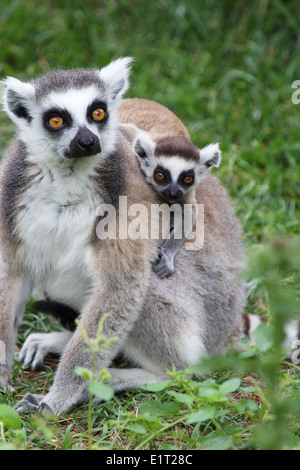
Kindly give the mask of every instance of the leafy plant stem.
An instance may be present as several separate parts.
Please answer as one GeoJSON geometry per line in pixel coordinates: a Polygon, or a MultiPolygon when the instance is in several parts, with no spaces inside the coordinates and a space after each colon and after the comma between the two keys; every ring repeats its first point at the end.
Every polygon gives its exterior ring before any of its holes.
{"type": "MultiPolygon", "coordinates": [[[[169,429],[178,424],[185,421],[191,415],[187,414],[189,415],[185,415],[177,420],[171,423],[169,423],[160,429],[160,433],[164,432],[169,429]]],[[[150,441],[157,435],[157,431],[152,433],[148,436],[148,437],[137,446],[136,446],[135,450],[139,450],[141,449],[150,441]]]]}

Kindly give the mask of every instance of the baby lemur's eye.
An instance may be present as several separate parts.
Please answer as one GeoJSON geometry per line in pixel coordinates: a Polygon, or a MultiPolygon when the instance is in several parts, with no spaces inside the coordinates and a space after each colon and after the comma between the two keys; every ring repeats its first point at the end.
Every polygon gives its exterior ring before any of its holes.
{"type": "Polygon", "coordinates": [[[51,128],[55,129],[59,129],[64,126],[64,121],[62,117],[58,116],[53,116],[55,117],[51,117],[48,121],[48,125],[49,124],[51,128]]]}
{"type": "Polygon", "coordinates": [[[105,110],[101,108],[97,108],[92,112],[92,116],[93,120],[98,122],[103,120],[106,114],[105,110]]]}
{"type": "Polygon", "coordinates": [[[194,180],[194,177],[191,175],[187,175],[183,180],[184,183],[188,185],[192,184],[194,180]]]}
{"type": "Polygon", "coordinates": [[[161,171],[157,171],[154,173],[154,177],[156,181],[161,182],[165,179],[165,174],[161,171]]]}

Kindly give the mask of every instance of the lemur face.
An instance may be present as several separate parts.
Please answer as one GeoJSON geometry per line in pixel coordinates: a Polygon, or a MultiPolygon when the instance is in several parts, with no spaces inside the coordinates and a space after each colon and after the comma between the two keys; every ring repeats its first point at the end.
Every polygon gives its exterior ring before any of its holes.
{"type": "Polygon", "coordinates": [[[168,159],[167,164],[162,161],[155,168],[153,172],[153,184],[158,192],[160,193],[163,198],[170,202],[179,202],[187,192],[191,190],[195,183],[195,170],[193,166],[187,166],[182,172],[178,167],[178,163],[180,163],[176,157],[168,159]]]}
{"type": "Polygon", "coordinates": [[[41,160],[60,157],[66,160],[80,159],[98,155],[105,155],[114,149],[115,130],[117,123],[117,112],[121,97],[128,87],[128,67],[131,60],[126,58],[116,61],[100,70],[87,70],[81,69],[50,72],[29,83],[24,83],[10,77],[6,81],[5,108],[12,119],[18,126],[21,138],[29,148],[34,158],[41,160]]]}
{"type": "Polygon", "coordinates": [[[66,94],[62,93],[55,93],[49,96],[40,113],[45,138],[51,142],[54,150],[64,158],[71,159],[83,157],[89,157],[101,152],[101,138],[105,131],[106,124],[108,121],[108,113],[106,99],[105,101],[93,86],[79,91],[76,90],[76,97],[72,97],[74,90],[69,90],[66,94]]]}
{"type": "Polygon", "coordinates": [[[151,146],[148,139],[144,134],[138,137],[134,146],[140,165],[142,171],[146,177],[147,181],[152,184],[156,191],[161,195],[164,200],[171,203],[180,202],[184,199],[185,195],[198,186],[200,182],[210,170],[214,166],[219,167],[221,159],[221,152],[218,144],[212,144],[200,150],[191,142],[184,137],[178,136],[162,139],[151,146]]]}

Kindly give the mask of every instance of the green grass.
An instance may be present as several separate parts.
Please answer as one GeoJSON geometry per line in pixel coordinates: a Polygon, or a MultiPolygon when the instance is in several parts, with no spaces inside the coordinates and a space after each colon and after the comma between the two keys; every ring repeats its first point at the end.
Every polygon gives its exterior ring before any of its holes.
{"type": "MultiPolygon", "coordinates": [[[[300,15],[297,2],[257,0],[249,3],[220,0],[159,0],[152,2],[123,0],[119,1],[94,2],[87,0],[40,2],[33,0],[3,1],[0,7],[0,69],[2,78],[11,75],[25,80],[46,71],[63,67],[102,67],[118,56],[135,56],[130,89],[127,95],[156,100],[172,109],[186,124],[195,143],[200,147],[219,140],[223,154],[223,163],[217,173],[230,194],[244,229],[244,242],[249,254],[251,269],[247,273],[250,294],[247,310],[251,313],[269,313],[274,324],[284,321],[290,312],[299,314],[299,265],[294,264],[299,252],[300,187],[300,159],[299,120],[300,106],[292,103],[292,82],[299,79],[300,40],[299,25],[300,15]],[[283,241],[283,254],[272,240],[279,237],[283,241]],[[298,240],[292,251],[285,238],[298,240]]],[[[79,449],[93,446],[112,449],[141,448],[149,449],[252,448],[300,448],[299,437],[299,367],[282,365],[276,349],[271,347],[267,352],[246,346],[247,353],[231,355],[216,364],[210,364],[210,372],[200,381],[184,378],[179,371],[174,373],[175,383],[155,392],[128,392],[92,409],[92,438],[88,435],[87,406],[72,410],[56,422],[24,418],[22,431],[0,433],[0,442],[20,448],[79,449]]],[[[51,360],[41,373],[24,372],[16,362],[14,370],[16,393],[12,396],[1,395],[0,402],[12,404],[28,391],[44,393],[53,380],[54,364],[51,360]]],[[[45,317],[33,313],[30,304],[20,333],[19,345],[30,331],[45,331],[57,326],[45,317]]],[[[0,113],[0,141],[2,154],[14,131],[6,116],[0,113]]]]}

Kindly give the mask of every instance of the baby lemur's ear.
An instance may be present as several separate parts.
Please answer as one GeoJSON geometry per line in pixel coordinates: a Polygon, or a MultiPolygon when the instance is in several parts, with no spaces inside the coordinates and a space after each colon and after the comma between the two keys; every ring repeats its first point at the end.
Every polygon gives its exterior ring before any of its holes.
{"type": "Polygon", "coordinates": [[[4,82],[4,109],[12,120],[18,125],[30,122],[32,118],[33,104],[33,100],[35,96],[35,90],[34,86],[29,83],[24,83],[17,79],[12,77],[8,77],[4,82]]]}
{"type": "Polygon", "coordinates": [[[119,127],[119,129],[123,135],[131,145],[133,148],[139,134],[143,131],[133,124],[129,123],[120,123],[118,127],[119,127]]]}
{"type": "Polygon", "coordinates": [[[210,144],[205,147],[202,149],[200,149],[200,164],[204,165],[209,169],[212,167],[219,167],[221,163],[221,152],[219,148],[219,143],[214,143],[216,144],[210,144]]]}
{"type": "Polygon", "coordinates": [[[152,172],[154,163],[154,159],[153,159],[155,148],[155,144],[147,132],[141,131],[138,135],[134,143],[134,150],[137,156],[141,169],[146,176],[152,176],[152,172]]]}
{"type": "Polygon", "coordinates": [[[141,131],[138,135],[138,136],[134,144],[134,149],[140,161],[146,161],[150,162],[150,160],[152,160],[154,154],[155,148],[155,144],[152,140],[148,133],[141,131]]]}
{"type": "Polygon", "coordinates": [[[128,123],[126,124],[121,123],[123,124],[119,124],[119,129],[131,145],[133,149],[136,154],[140,167],[145,174],[148,175],[149,170],[153,167],[153,159],[155,148],[155,144],[148,133],[142,130],[133,124],[128,123]]]}

